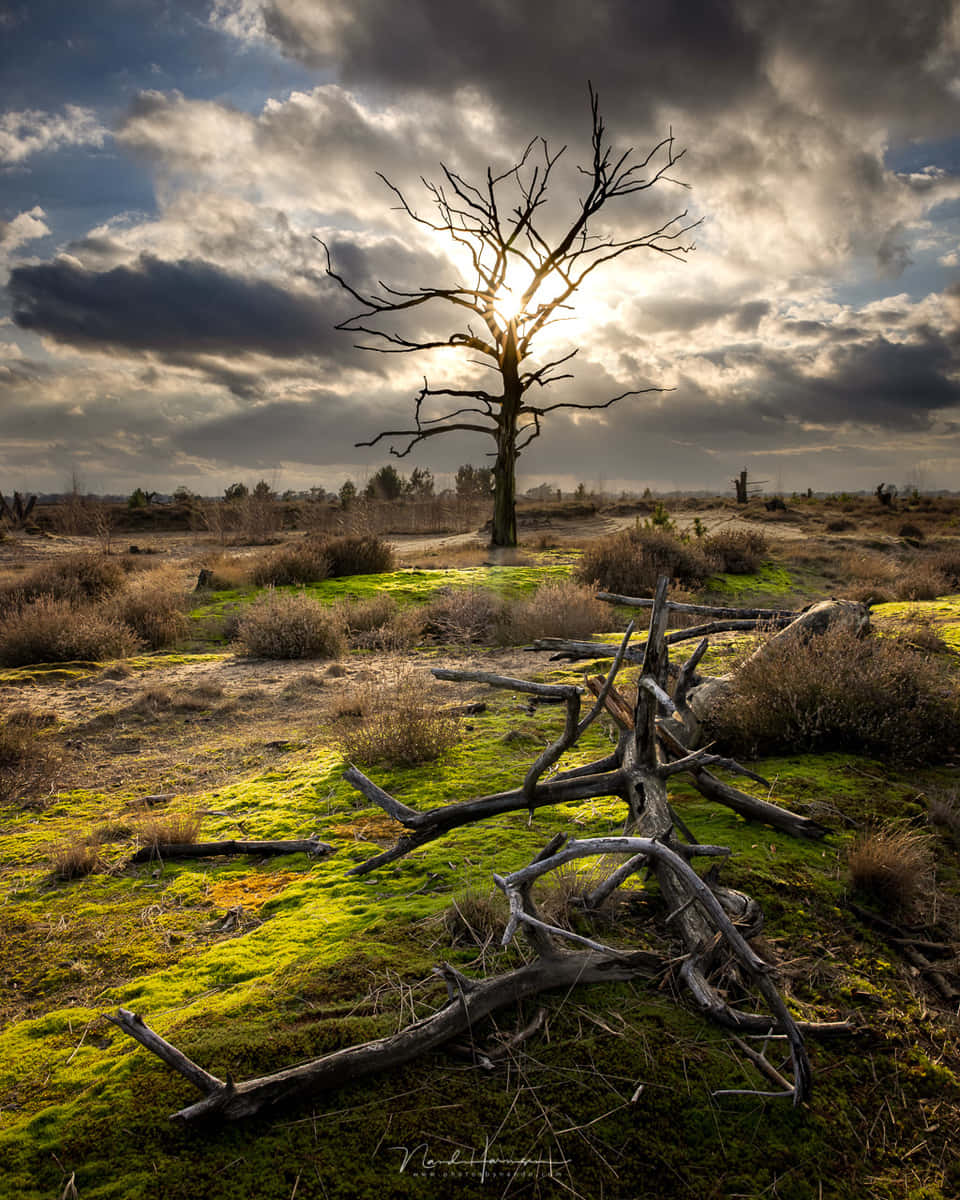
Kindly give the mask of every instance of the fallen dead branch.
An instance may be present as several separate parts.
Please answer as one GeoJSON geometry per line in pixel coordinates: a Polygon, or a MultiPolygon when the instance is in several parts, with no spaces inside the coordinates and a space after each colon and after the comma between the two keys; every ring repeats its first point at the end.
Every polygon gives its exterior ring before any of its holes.
{"type": "Polygon", "coordinates": [[[244,854],[263,857],[302,853],[315,858],[324,857],[334,852],[334,847],[320,840],[317,834],[312,834],[309,838],[297,840],[228,840],[213,842],[200,842],[152,844],[141,847],[128,859],[132,864],[159,859],[178,859],[236,855],[244,854]]]}

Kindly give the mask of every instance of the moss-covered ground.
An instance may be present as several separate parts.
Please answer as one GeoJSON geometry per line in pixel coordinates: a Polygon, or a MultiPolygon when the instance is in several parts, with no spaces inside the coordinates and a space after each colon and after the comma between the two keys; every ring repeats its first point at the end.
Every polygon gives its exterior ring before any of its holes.
{"type": "MultiPolygon", "coordinates": [[[[559,830],[580,836],[621,831],[623,809],[611,799],[502,818],[460,830],[366,877],[348,870],[393,842],[398,827],[344,783],[334,721],[321,722],[300,692],[286,691],[271,710],[285,737],[257,722],[258,698],[213,700],[204,708],[140,705],[60,725],[51,736],[74,746],[67,788],[32,804],[9,802],[0,818],[0,1199],[51,1200],[72,1180],[80,1200],[152,1200],[531,1196],[943,1200],[960,1195],[960,1042],[956,1018],[898,947],[852,907],[843,854],[858,824],[895,820],[925,827],[937,848],[938,891],[915,918],[929,941],[956,938],[957,846],[949,830],[926,823],[928,797],[957,788],[952,767],[903,773],[850,754],[788,757],[752,764],[772,782],[772,797],[823,820],[833,831],[825,842],[795,840],[710,805],[682,781],[671,787],[676,810],[700,840],[732,847],[722,877],[759,899],[767,918],[759,946],[773,962],[794,1013],[809,1020],[852,1019],[852,1035],[810,1040],[815,1090],[806,1107],[752,1097],[710,1098],[714,1088],[766,1086],[726,1036],[692,1011],[669,972],[655,983],[613,984],[544,996],[476,1031],[479,1043],[523,1027],[542,1004],[546,1025],[491,1072],[447,1052],[247,1123],[184,1128],[167,1117],[198,1097],[190,1086],[107,1022],[103,1014],[129,1007],[219,1077],[247,1078],[391,1032],[444,1003],[445,992],[430,970],[443,960],[475,975],[518,963],[518,953],[463,941],[446,920],[453,899],[493,896],[492,875],[523,865],[559,830]],[[144,817],[199,812],[202,838],[319,836],[336,846],[332,857],[128,862],[144,817]],[[97,835],[102,866],[86,877],[59,881],[50,871],[58,850],[97,835]],[[149,767],[94,772],[93,744],[134,738],[149,767]],[[146,808],[144,792],[173,791],[146,808]]],[[[451,700],[483,698],[487,709],[465,719],[457,747],[420,768],[370,767],[367,772],[401,800],[419,809],[513,786],[561,721],[556,708],[472,686],[446,685],[451,700]]],[[[404,601],[419,602],[441,586],[477,583],[520,592],[565,567],[409,572],[316,585],[327,600],[389,588],[404,601]]],[[[650,883],[637,887],[604,939],[669,948],[645,918],[657,899],[650,883]]],[[[878,612],[882,622],[913,621],[928,611],[946,640],[960,610],[948,601],[878,612]]],[[[548,680],[575,679],[579,673],[530,655],[528,673],[548,680]]],[[[611,733],[598,723],[572,761],[604,754],[611,733]]],[[[220,594],[194,615],[202,622],[250,596],[220,594]]],[[[126,667],[162,679],[160,655],[126,667]]],[[[755,594],[771,595],[772,577],[759,572],[755,594]]],[[[81,676],[102,673],[102,664],[70,664],[81,676]]],[[[436,650],[410,656],[436,663],[436,650]]]]}

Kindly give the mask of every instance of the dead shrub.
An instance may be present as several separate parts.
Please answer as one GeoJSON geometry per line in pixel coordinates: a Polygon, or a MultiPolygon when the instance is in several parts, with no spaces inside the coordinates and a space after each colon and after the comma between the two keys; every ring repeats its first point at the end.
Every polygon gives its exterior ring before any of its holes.
{"type": "Polygon", "coordinates": [[[492,640],[503,611],[503,603],[495,593],[481,587],[441,589],[426,607],[426,627],[442,641],[457,644],[488,643],[492,640]]]}
{"type": "Polygon", "coordinates": [[[924,530],[915,524],[908,522],[901,525],[898,532],[898,536],[908,541],[923,541],[925,537],[924,530]]]}
{"type": "Polygon", "coordinates": [[[945,827],[956,837],[960,837],[960,803],[956,792],[938,792],[931,795],[928,800],[928,815],[931,823],[945,827]]]}
{"type": "Polygon", "coordinates": [[[715,568],[698,544],[684,542],[668,531],[638,526],[601,539],[586,550],[577,568],[575,577],[584,584],[595,585],[604,590],[625,595],[651,595],[660,575],[666,575],[680,584],[694,586],[699,585],[714,572],[715,568]]]}
{"type": "Polygon", "coordinates": [[[953,591],[960,587],[960,549],[947,549],[936,552],[929,560],[932,566],[945,577],[949,591],[953,591]]]}
{"type": "Polygon", "coordinates": [[[86,876],[94,872],[100,864],[100,853],[97,845],[87,841],[73,843],[65,843],[53,849],[51,872],[56,880],[67,881],[86,876]]]}
{"type": "Polygon", "coordinates": [[[184,637],[189,627],[187,612],[189,600],[176,573],[169,569],[163,568],[143,574],[132,580],[128,586],[114,601],[114,612],[150,649],[160,649],[174,644],[184,637]]]}
{"type": "Polygon", "coordinates": [[[331,658],[339,657],[346,651],[346,641],[341,618],[337,612],[302,593],[276,593],[271,591],[243,611],[238,618],[236,635],[238,652],[245,656],[272,659],[331,658]]]}
{"type": "Polygon", "coordinates": [[[942,660],[920,652],[897,638],[868,637],[860,639],[847,630],[833,630],[804,642],[799,639],[783,640],[742,665],[734,678],[732,692],[716,718],[715,732],[727,746],[747,756],[782,751],[833,750],[867,754],[900,762],[932,762],[950,755],[960,743],[960,709],[955,682],[942,660]]]}
{"type": "Polygon", "coordinates": [[[41,596],[31,604],[0,619],[0,664],[7,666],[21,666],[44,662],[89,661],[125,657],[136,652],[141,646],[141,639],[117,615],[90,605],[78,605],[70,601],[41,596]]]}
{"type": "Polygon", "coordinates": [[[933,856],[928,836],[904,827],[890,826],[866,832],[857,837],[848,852],[847,861],[852,890],[867,894],[892,910],[905,911],[915,906],[923,891],[933,888],[933,856]]]}
{"type": "Polygon", "coordinates": [[[703,551],[715,565],[714,570],[728,574],[751,574],[759,568],[768,550],[767,538],[759,531],[745,530],[723,529],[702,539],[701,546],[703,551]]]}
{"type": "Polygon", "coordinates": [[[497,625],[496,635],[498,641],[504,644],[519,644],[545,637],[556,637],[584,640],[600,630],[611,628],[612,622],[612,611],[609,605],[597,599],[592,590],[571,581],[559,581],[542,585],[532,597],[520,599],[504,607],[497,625]]]}
{"type": "Polygon", "coordinates": [[[344,700],[343,712],[355,711],[361,714],[359,724],[343,733],[340,738],[341,751],[347,760],[363,765],[382,764],[409,766],[432,761],[457,743],[459,732],[459,720],[456,715],[438,708],[422,678],[417,673],[401,671],[392,680],[375,685],[371,683],[344,700]]]}
{"type": "Polygon", "coordinates": [[[187,811],[182,813],[151,814],[141,819],[135,826],[135,834],[141,846],[155,852],[171,845],[195,843],[198,838],[201,822],[201,815],[195,812],[187,811]]]}

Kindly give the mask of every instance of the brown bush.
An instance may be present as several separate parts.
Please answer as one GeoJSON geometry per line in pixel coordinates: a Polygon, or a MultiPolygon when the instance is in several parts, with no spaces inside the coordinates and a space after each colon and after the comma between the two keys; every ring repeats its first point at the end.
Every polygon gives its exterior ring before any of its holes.
{"type": "Polygon", "coordinates": [[[363,765],[379,763],[401,766],[410,766],[434,760],[458,742],[459,720],[456,715],[437,707],[423,680],[414,673],[401,671],[392,681],[364,688],[345,701],[341,709],[344,715],[350,712],[361,713],[359,724],[340,735],[340,748],[346,760],[363,765]]]}
{"type": "Polygon", "coordinates": [[[847,858],[852,890],[868,894],[895,911],[910,910],[928,887],[932,892],[933,856],[928,836],[903,827],[882,827],[860,835],[851,846],[847,858]]]}
{"type": "Polygon", "coordinates": [[[698,544],[682,541],[668,531],[638,527],[604,537],[586,550],[576,570],[576,577],[581,583],[597,585],[604,590],[626,595],[651,595],[659,575],[666,575],[680,584],[698,586],[716,569],[698,544]]]}
{"type": "Polygon", "coordinates": [[[425,616],[427,628],[442,641],[457,644],[488,643],[492,640],[503,611],[503,603],[495,593],[481,587],[443,589],[427,604],[425,616]]]}
{"type": "Polygon", "coordinates": [[[846,630],[833,630],[804,643],[795,638],[772,645],[761,657],[746,661],[735,675],[733,690],[717,719],[716,734],[730,747],[743,754],[829,749],[868,754],[903,762],[929,762],[949,756],[960,743],[960,705],[954,680],[941,659],[922,653],[896,638],[869,637],[860,639],[846,630]]]}
{"type": "Polygon", "coordinates": [[[704,538],[701,543],[702,550],[714,564],[714,569],[719,572],[733,574],[750,574],[756,571],[761,564],[768,550],[767,538],[759,531],[724,529],[704,538]]]}
{"type": "Polygon", "coordinates": [[[251,657],[281,659],[320,658],[337,658],[346,651],[346,641],[341,618],[337,612],[303,593],[277,593],[270,591],[243,611],[238,618],[236,635],[239,653],[251,657]]]}
{"type": "Polygon", "coordinates": [[[140,639],[118,616],[89,605],[78,605],[68,601],[42,596],[18,612],[9,613],[0,620],[0,664],[7,666],[20,666],[38,663],[119,658],[132,654],[142,645],[140,639]]]}
{"type": "Polygon", "coordinates": [[[588,639],[593,633],[613,627],[612,611],[609,605],[597,599],[590,588],[578,585],[572,581],[559,581],[542,585],[532,597],[524,598],[505,606],[497,623],[496,639],[503,644],[518,644],[549,636],[575,639],[588,639]]]}
{"type": "Polygon", "coordinates": [[[141,575],[130,582],[125,590],[114,599],[113,606],[116,615],[150,648],[159,649],[172,645],[185,636],[189,627],[188,616],[189,598],[174,570],[161,568],[141,575]]]}

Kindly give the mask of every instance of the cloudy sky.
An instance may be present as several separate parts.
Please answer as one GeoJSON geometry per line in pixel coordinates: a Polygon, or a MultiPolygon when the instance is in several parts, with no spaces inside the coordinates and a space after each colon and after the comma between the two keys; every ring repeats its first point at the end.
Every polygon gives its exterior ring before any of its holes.
{"type": "MultiPolygon", "coordinates": [[[[8,0],[0,9],[0,490],[64,490],[74,477],[92,491],[189,488],[212,495],[236,479],[296,488],[361,480],[388,459],[387,446],[356,450],[353,443],[406,422],[425,372],[434,386],[465,386],[476,368],[453,350],[421,358],[363,353],[335,326],[357,308],[325,275],[321,236],[342,273],[361,288],[382,281],[401,288],[466,282],[447,242],[410,222],[376,173],[383,172],[422,214],[431,211],[420,178],[438,179],[442,162],[472,181],[511,165],[534,135],[561,149],[543,219],[548,230],[573,219],[589,155],[591,79],[613,144],[643,155],[670,131],[687,152],[668,183],[608,205],[596,230],[616,237],[639,233],[686,209],[697,247],[683,262],[640,251],[594,273],[567,320],[544,337],[544,356],[580,346],[572,379],[555,385],[552,401],[598,402],[635,387],[668,387],[594,414],[556,412],[520,462],[521,485],[725,489],[741,467],[780,490],[872,488],[881,481],[960,489],[960,9],[956,0],[591,0],[85,0],[8,0]]],[[[436,438],[397,466],[445,472],[485,458],[487,438],[436,438]]],[[[421,328],[444,334],[462,327],[437,310],[421,328]]]]}

